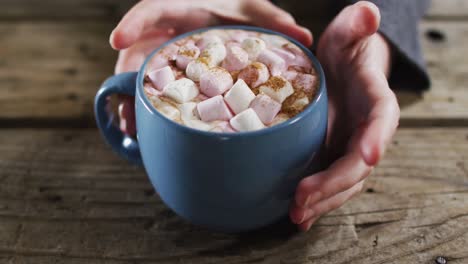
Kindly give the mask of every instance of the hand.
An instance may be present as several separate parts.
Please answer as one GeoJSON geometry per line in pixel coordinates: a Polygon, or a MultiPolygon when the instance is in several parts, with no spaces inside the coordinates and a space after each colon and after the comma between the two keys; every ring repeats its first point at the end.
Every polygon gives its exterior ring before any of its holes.
{"type": "MultiPolygon", "coordinates": [[[[183,0],[143,0],[133,7],[124,17],[111,34],[110,41],[113,48],[120,51],[115,70],[116,73],[138,70],[147,55],[160,45],[176,35],[202,27],[211,26],[218,24],[228,24],[232,23],[243,24],[250,24],[275,30],[288,35],[298,40],[308,47],[312,44],[312,36],[309,30],[297,25],[290,14],[278,8],[266,0],[193,0],[189,1],[183,0]]],[[[130,135],[135,135],[134,98],[122,96],[119,107],[120,127],[123,132],[130,135]]]]}
{"type": "Polygon", "coordinates": [[[327,79],[329,99],[329,122],[325,153],[327,160],[334,162],[327,169],[303,179],[297,187],[295,198],[290,210],[291,220],[298,225],[301,230],[308,230],[313,223],[322,215],[341,206],[348,200],[361,191],[365,179],[384,154],[385,150],[396,130],[399,118],[399,108],[395,95],[390,89],[387,81],[387,77],[391,62],[391,51],[387,42],[380,34],[376,33],[379,27],[380,15],[378,8],[370,2],[362,1],[344,9],[328,27],[318,45],[318,57],[324,68],[327,79]]]}

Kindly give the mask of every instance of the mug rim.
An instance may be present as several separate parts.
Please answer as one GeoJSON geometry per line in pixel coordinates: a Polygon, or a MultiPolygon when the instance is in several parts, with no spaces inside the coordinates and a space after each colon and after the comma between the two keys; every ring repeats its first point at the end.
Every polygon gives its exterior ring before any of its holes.
{"type": "Polygon", "coordinates": [[[152,51],[145,59],[138,73],[136,86],[142,101],[148,111],[158,116],[171,125],[188,132],[209,136],[220,136],[225,138],[251,136],[257,136],[275,132],[300,121],[309,114],[314,111],[318,104],[317,103],[324,95],[326,93],[325,76],[323,69],[319,61],[311,51],[298,41],[282,33],[272,30],[253,26],[239,25],[223,25],[217,26],[207,27],[187,32],[171,39],[152,51]],[[299,47],[308,57],[311,61],[315,69],[319,76],[319,88],[313,99],[305,109],[295,116],[279,124],[258,130],[242,132],[226,132],[206,131],[193,128],[177,123],[161,114],[152,104],[144,92],[144,87],[143,83],[145,74],[146,66],[156,53],[165,47],[183,38],[215,29],[240,30],[253,31],[282,37],[299,47]]]}

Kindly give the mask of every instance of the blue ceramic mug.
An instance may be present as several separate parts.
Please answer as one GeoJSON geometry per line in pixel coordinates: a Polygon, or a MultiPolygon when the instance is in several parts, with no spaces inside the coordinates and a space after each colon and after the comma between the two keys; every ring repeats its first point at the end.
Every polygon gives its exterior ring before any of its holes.
{"type": "Polygon", "coordinates": [[[195,224],[219,231],[230,232],[248,231],[270,224],[287,215],[288,208],[298,183],[306,174],[317,170],[320,166],[316,155],[325,140],[327,125],[327,97],[324,73],[318,61],[309,50],[295,40],[280,33],[261,28],[246,26],[223,26],[202,29],[184,34],[167,42],[149,55],[138,72],[123,73],[111,77],[105,81],[95,97],[95,113],[98,127],[107,142],[113,150],[131,162],[143,165],[155,189],[165,204],[178,214],[195,224]],[[310,58],[320,78],[319,89],[311,104],[300,114],[276,126],[252,132],[228,133],[207,132],[193,129],[176,123],[166,118],[155,109],[144,93],[143,82],[147,63],[161,48],[179,39],[211,29],[237,29],[278,35],[287,39],[302,49],[310,58]],[[137,134],[137,140],[122,134],[107,111],[108,97],[113,94],[122,94],[135,96],[135,107],[137,134]]]}

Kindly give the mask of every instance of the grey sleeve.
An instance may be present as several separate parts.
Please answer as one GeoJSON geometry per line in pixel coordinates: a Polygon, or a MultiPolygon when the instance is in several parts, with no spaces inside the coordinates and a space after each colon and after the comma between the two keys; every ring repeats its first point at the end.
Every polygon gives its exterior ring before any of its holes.
{"type": "MultiPolygon", "coordinates": [[[[389,80],[391,84],[396,86],[419,90],[426,89],[430,86],[430,80],[426,68],[422,53],[419,37],[419,21],[427,10],[430,4],[430,0],[368,0],[374,3],[380,8],[381,14],[381,25],[379,30],[389,41],[393,47],[394,53],[394,58],[391,76],[389,80]]],[[[348,0],[352,3],[357,2],[357,0],[348,0]]]]}

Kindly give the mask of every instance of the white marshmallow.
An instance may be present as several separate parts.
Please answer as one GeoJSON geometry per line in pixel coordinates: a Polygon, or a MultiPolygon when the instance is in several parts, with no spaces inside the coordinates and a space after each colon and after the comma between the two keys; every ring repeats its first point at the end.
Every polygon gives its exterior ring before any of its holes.
{"type": "Polygon", "coordinates": [[[191,120],[200,120],[196,109],[197,105],[197,103],[193,102],[189,102],[181,104],[180,105],[179,103],[178,108],[181,114],[181,118],[184,123],[185,123],[191,120]]]}
{"type": "Polygon", "coordinates": [[[261,51],[265,49],[267,47],[266,46],[265,42],[261,39],[253,37],[248,37],[243,40],[242,44],[242,48],[248,53],[250,61],[251,60],[255,60],[261,51]]]}
{"type": "Polygon", "coordinates": [[[209,67],[206,59],[204,58],[199,58],[197,59],[192,61],[187,65],[186,69],[186,73],[187,77],[194,81],[199,81],[201,75],[209,70],[209,67]]]}
{"type": "Polygon", "coordinates": [[[164,116],[171,120],[178,122],[180,122],[181,118],[181,115],[179,110],[175,105],[170,103],[163,100],[161,100],[161,98],[156,96],[152,96],[150,99],[154,107],[164,116]]]}
{"type": "Polygon", "coordinates": [[[303,109],[309,104],[309,100],[306,96],[301,98],[300,98],[293,102],[292,107],[299,109],[303,109]]]}
{"type": "Polygon", "coordinates": [[[184,121],[184,124],[189,127],[191,128],[200,130],[205,131],[209,131],[213,129],[213,125],[210,123],[205,122],[200,120],[196,120],[196,119],[194,120],[190,120],[184,121]]]}
{"type": "Polygon", "coordinates": [[[261,129],[266,127],[264,125],[259,118],[254,110],[250,108],[249,108],[238,114],[230,120],[230,123],[233,128],[238,131],[244,132],[245,131],[252,131],[261,129]]]}
{"type": "Polygon", "coordinates": [[[209,43],[205,48],[201,54],[200,56],[203,57],[207,58],[209,62],[209,66],[212,67],[219,65],[224,59],[226,56],[226,52],[227,54],[226,48],[223,43],[209,43]]]}
{"type": "Polygon", "coordinates": [[[290,42],[284,38],[283,37],[269,34],[263,34],[259,37],[267,43],[272,47],[281,47],[286,44],[290,42]]]}
{"type": "Polygon", "coordinates": [[[177,80],[168,84],[164,87],[163,94],[163,95],[168,97],[179,103],[182,103],[187,102],[195,98],[199,93],[199,91],[195,83],[191,80],[186,78],[182,78],[182,79],[177,80]]]}
{"type": "Polygon", "coordinates": [[[259,92],[267,95],[278,102],[281,103],[288,97],[294,93],[294,90],[290,82],[288,81],[284,78],[280,76],[273,76],[265,83],[259,87],[259,92]]]}
{"type": "Polygon", "coordinates": [[[232,87],[225,95],[224,98],[228,105],[235,114],[237,114],[247,109],[252,101],[255,99],[255,95],[245,82],[244,80],[238,79],[236,83],[232,87]]]}

